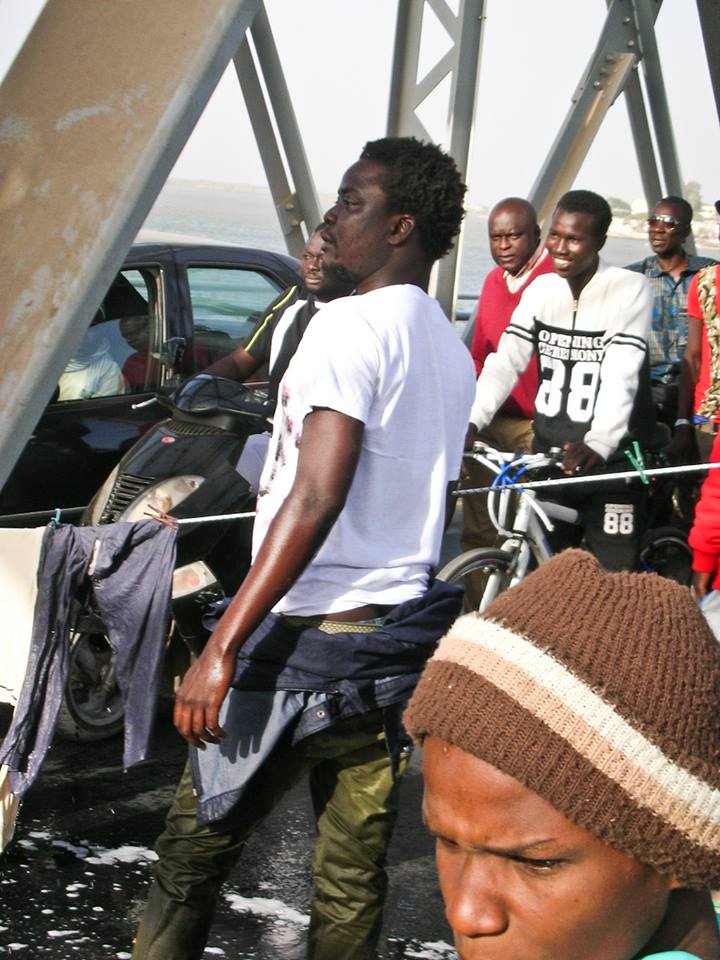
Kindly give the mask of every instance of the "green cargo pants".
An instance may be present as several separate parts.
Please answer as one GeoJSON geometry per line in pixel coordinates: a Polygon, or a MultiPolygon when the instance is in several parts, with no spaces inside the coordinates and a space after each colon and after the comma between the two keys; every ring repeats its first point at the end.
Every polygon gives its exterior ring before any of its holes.
{"type": "MultiPolygon", "coordinates": [[[[314,894],[310,917],[308,960],[375,960],[387,882],[384,864],[397,813],[398,782],[393,782],[379,711],[345,720],[298,743],[275,751],[250,783],[244,797],[224,820],[199,827],[189,767],[185,769],[163,832],[156,845],[159,860],[132,956],[134,960],[198,960],[203,954],[220,888],[238,859],[249,834],[264,820],[281,798],[303,775],[308,774],[318,833],[313,859],[314,894]]],[[[408,756],[403,753],[401,771],[407,766],[408,756]]]]}

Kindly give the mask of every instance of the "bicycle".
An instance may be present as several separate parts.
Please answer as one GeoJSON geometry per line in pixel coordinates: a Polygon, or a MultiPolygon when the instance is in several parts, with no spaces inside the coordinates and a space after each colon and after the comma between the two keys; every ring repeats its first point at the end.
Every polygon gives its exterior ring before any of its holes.
{"type": "MultiPolygon", "coordinates": [[[[482,547],[466,551],[449,562],[436,576],[443,581],[464,584],[466,591],[466,608],[482,611],[504,590],[520,582],[531,568],[546,562],[553,556],[554,552],[547,535],[553,530],[553,520],[579,525],[579,512],[573,508],[540,498],[535,490],[506,486],[511,470],[513,483],[522,476],[558,466],[559,455],[503,453],[481,443],[476,443],[471,455],[495,474],[496,478],[488,494],[488,513],[493,524],[504,541],[500,548],[482,547]],[[513,493],[519,497],[511,529],[506,528],[513,493]]],[[[640,569],[672,578],[686,586],[690,586],[692,553],[680,530],[672,527],[662,527],[648,530],[641,544],[640,569]]],[[[621,511],[616,521],[621,528],[626,519],[621,511]]]]}

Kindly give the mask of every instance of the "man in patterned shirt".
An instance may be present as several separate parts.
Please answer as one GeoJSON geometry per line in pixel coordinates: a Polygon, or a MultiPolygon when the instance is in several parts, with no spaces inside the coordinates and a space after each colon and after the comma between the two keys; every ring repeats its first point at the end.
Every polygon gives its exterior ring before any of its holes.
{"type": "Polygon", "coordinates": [[[653,397],[658,409],[658,418],[674,429],[678,416],[678,387],[681,361],[688,339],[687,308],[687,295],[691,280],[697,272],[716,261],[686,253],[682,245],[690,233],[693,213],[691,205],[682,197],[668,196],[657,202],[648,218],[648,240],[655,254],[628,266],[628,269],[644,274],[650,282],[653,292],[653,311],[652,326],[648,344],[653,397]]]}
{"type": "MultiPolygon", "coordinates": [[[[688,344],[682,360],[678,409],[677,433],[687,438],[686,443],[691,443],[694,422],[696,422],[696,436],[698,448],[703,460],[708,460],[714,436],[720,423],[720,302],[718,296],[720,278],[718,274],[719,266],[712,263],[694,276],[688,291],[688,344]]],[[[716,211],[720,216],[720,199],[715,204],[716,211]]]]}

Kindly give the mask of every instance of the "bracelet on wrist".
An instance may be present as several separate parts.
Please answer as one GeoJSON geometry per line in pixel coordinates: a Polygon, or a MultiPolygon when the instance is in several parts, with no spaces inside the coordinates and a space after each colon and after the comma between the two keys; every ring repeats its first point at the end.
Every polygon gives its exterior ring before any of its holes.
{"type": "Polygon", "coordinates": [[[686,426],[691,427],[693,424],[689,419],[685,418],[679,418],[675,420],[673,427],[676,428],[680,426],[686,426]]]}

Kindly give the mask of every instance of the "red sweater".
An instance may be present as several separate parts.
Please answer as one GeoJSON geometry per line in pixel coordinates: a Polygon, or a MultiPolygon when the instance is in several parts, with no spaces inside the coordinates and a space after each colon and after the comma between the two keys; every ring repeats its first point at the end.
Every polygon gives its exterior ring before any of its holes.
{"type": "MultiPolygon", "coordinates": [[[[544,251],[523,285],[513,293],[509,290],[501,267],[494,268],[485,279],[479,300],[471,352],[478,377],[488,356],[497,350],[498,343],[523,293],[537,276],[553,271],[551,258],[544,251]]],[[[538,385],[537,361],[534,357],[521,377],[499,412],[506,416],[531,420],[534,415],[534,406],[538,385]]]]}
{"type": "MultiPolygon", "coordinates": [[[[693,551],[693,570],[700,572],[708,572],[714,574],[713,589],[720,589],[720,468],[709,471],[702,485],[701,494],[696,506],[693,526],[688,539],[693,551]]],[[[709,462],[720,462],[720,432],[715,437],[709,462]]]]}

